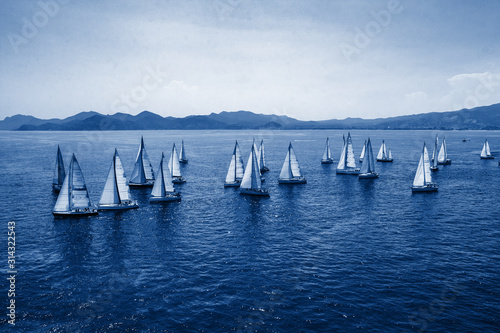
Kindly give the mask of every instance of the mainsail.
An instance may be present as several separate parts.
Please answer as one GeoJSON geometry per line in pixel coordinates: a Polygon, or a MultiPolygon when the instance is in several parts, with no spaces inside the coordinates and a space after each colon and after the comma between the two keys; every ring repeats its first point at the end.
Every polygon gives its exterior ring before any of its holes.
{"type": "Polygon", "coordinates": [[[243,166],[243,160],[241,154],[241,153],[238,142],[236,141],[227,175],[226,176],[226,183],[233,183],[243,178],[244,171],[243,166]]]}
{"type": "Polygon", "coordinates": [[[370,139],[368,139],[365,143],[363,151],[365,152],[365,155],[360,169],[360,173],[363,174],[368,174],[375,173],[375,166],[371,143],[370,139]]]}
{"type": "Polygon", "coordinates": [[[172,152],[170,157],[168,166],[172,177],[176,177],[180,178],[182,176],[181,173],[180,168],[179,159],[176,148],[175,143],[173,145],[172,152]]]}
{"type": "Polygon", "coordinates": [[[438,170],[438,160],[437,156],[438,152],[437,153],[438,145],[438,139],[437,134],[434,143],[433,153],[432,156],[433,156],[431,160],[432,162],[432,169],[434,170],[438,170]]]}
{"type": "Polygon", "coordinates": [[[430,166],[430,162],[427,149],[424,142],[424,144],[419,162],[413,183],[413,186],[417,187],[421,187],[430,184],[432,184],[432,180],[430,166]]]}
{"type": "Polygon", "coordinates": [[[300,168],[295,154],[291,142],[289,145],[287,154],[284,162],[282,168],[279,178],[285,180],[289,180],[293,178],[301,178],[302,176],[300,168]]]}
{"type": "Polygon", "coordinates": [[[116,149],[115,150],[114,155],[105,186],[98,205],[118,205],[130,201],[130,192],[122,162],[116,149]]]}
{"type": "Polygon", "coordinates": [[[263,140],[261,140],[259,152],[259,164],[261,172],[265,172],[269,170],[265,162],[265,153],[263,140]]]}
{"type": "Polygon", "coordinates": [[[188,161],[186,157],[184,145],[184,141],[182,140],[181,144],[180,155],[179,161],[183,163],[186,163],[188,161]]]}
{"type": "Polygon", "coordinates": [[[141,135],[141,141],[139,149],[132,174],[130,180],[130,184],[134,184],[143,185],[153,181],[155,179],[152,165],[150,161],[144,145],[144,141],[141,135]]]}
{"type": "Polygon", "coordinates": [[[65,172],[64,163],[61,151],[59,146],[58,144],[57,154],[53,179],[53,186],[55,189],[59,189],[62,185],[64,181],[65,177],[65,172]]]}
{"type": "Polygon", "coordinates": [[[157,178],[154,184],[151,194],[152,197],[165,197],[169,193],[174,193],[175,191],[172,181],[172,177],[169,169],[164,163],[165,158],[163,152],[161,158],[161,159],[157,174],[157,178]]]}
{"type": "Polygon", "coordinates": [[[331,151],[329,139],[327,136],[324,152],[322,157],[322,161],[327,161],[331,160],[331,151]]]}
{"type": "Polygon", "coordinates": [[[92,206],[85,182],[82,170],[74,154],[73,153],[68,172],[66,175],[60,192],[53,211],[55,213],[64,213],[73,211],[75,209],[79,209],[92,208],[92,206]]]}
{"type": "Polygon", "coordinates": [[[365,140],[362,150],[361,154],[360,155],[359,161],[362,162],[363,162],[366,152],[366,149],[367,141],[365,140]]]}
{"type": "Polygon", "coordinates": [[[255,151],[255,144],[253,144],[247,164],[245,170],[243,178],[241,183],[240,188],[245,189],[249,189],[260,190],[262,186],[260,176],[260,171],[259,169],[257,155],[255,151]]]}
{"type": "Polygon", "coordinates": [[[356,164],[352,141],[350,134],[349,132],[346,140],[344,140],[344,144],[339,162],[337,168],[339,170],[356,169],[356,164]]]}
{"type": "Polygon", "coordinates": [[[438,163],[443,163],[446,161],[447,157],[447,151],[445,138],[444,137],[438,155],[438,163]]]}
{"type": "Polygon", "coordinates": [[[384,139],[379,150],[377,157],[378,160],[385,159],[387,159],[388,153],[387,155],[387,150],[384,139]]]}

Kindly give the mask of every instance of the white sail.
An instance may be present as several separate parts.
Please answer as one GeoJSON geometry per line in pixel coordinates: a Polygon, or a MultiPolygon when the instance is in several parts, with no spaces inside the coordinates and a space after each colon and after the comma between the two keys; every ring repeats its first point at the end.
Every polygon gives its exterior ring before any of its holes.
{"type": "Polygon", "coordinates": [[[487,140],[488,139],[486,139],[482,149],[481,155],[480,156],[484,158],[491,157],[491,153],[489,144],[487,140]]]}
{"type": "Polygon", "coordinates": [[[420,186],[424,186],[425,182],[424,163],[424,157],[422,152],[417,169],[413,183],[414,188],[415,187],[420,186]]]}
{"type": "Polygon", "coordinates": [[[115,173],[116,181],[118,185],[118,190],[121,202],[131,200],[130,190],[128,184],[127,179],[123,165],[123,164],[116,149],[115,150],[115,173]]]}
{"type": "Polygon", "coordinates": [[[322,158],[323,161],[326,161],[331,159],[331,152],[329,139],[327,136],[324,152],[322,158]]]}
{"type": "Polygon", "coordinates": [[[176,148],[174,142],[171,155],[169,160],[169,164],[168,166],[172,177],[181,177],[181,173],[180,168],[179,159],[176,148]]]}
{"type": "Polygon", "coordinates": [[[57,185],[60,186],[63,184],[65,177],[65,172],[64,163],[61,151],[59,145],[58,146],[55,167],[53,179],[53,185],[57,185]]]}
{"type": "Polygon", "coordinates": [[[130,200],[130,192],[122,162],[116,149],[115,151],[112,162],[104,189],[99,202],[100,205],[106,205],[119,204],[124,202],[130,200]]]}
{"type": "Polygon", "coordinates": [[[365,140],[362,150],[361,154],[360,155],[359,161],[362,162],[363,162],[366,152],[366,149],[367,141],[365,140]]]}
{"type": "Polygon", "coordinates": [[[353,148],[352,140],[349,132],[348,135],[346,143],[347,148],[346,153],[346,167],[349,168],[356,168],[356,163],[353,148]]]}
{"type": "Polygon", "coordinates": [[[263,140],[261,140],[259,152],[259,165],[261,168],[265,168],[266,167],[265,160],[265,156],[264,145],[263,140]]]}
{"type": "Polygon", "coordinates": [[[369,141],[365,141],[364,149],[365,153],[365,155],[360,169],[360,173],[363,174],[375,173],[375,166],[373,153],[370,139],[367,140],[369,141]]]}
{"type": "Polygon", "coordinates": [[[445,138],[444,137],[438,155],[438,163],[443,163],[445,162],[447,158],[447,154],[445,138]]]}
{"type": "Polygon", "coordinates": [[[162,154],[157,174],[157,178],[152,189],[151,196],[156,197],[166,197],[167,193],[171,193],[175,192],[175,190],[172,181],[172,177],[167,165],[164,162],[165,158],[163,152],[162,154]]]}
{"type": "Polygon", "coordinates": [[[438,150],[438,137],[436,136],[434,144],[433,153],[432,157],[433,155],[432,162],[433,168],[437,169],[438,167],[437,148],[438,150]]]}
{"type": "Polygon", "coordinates": [[[140,184],[145,184],[148,180],[151,181],[155,179],[152,165],[150,161],[144,145],[143,137],[141,135],[141,141],[138,153],[136,159],[134,167],[130,180],[131,183],[140,184]]]}
{"type": "Polygon", "coordinates": [[[388,159],[391,160],[393,159],[391,148],[389,148],[388,151],[388,159]]]}
{"type": "Polygon", "coordinates": [[[424,166],[424,172],[425,180],[424,178],[425,184],[427,184],[432,183],[432,179],[430,165],[430,161],[427,148],[426,147],[424,143],[423,153],[424,157],[423,162],[424,160],[423,168],[424,166]]]}
{"type": "Polygon", "coordinates": [[[63,186],[57,200],[54,208],[54,212],[68,212],[74,209],[87,208],[92,207],[84,179],[83,173],[74,154],[73,153],[68,172],[63,183],[63,186]]]}
{"type": "Polygon", "coordinates": [[[289,152],[290,164],[292,175],[294,178],[298,178],[302,177],[302,176],[298,161],[295,154],[292,144],[290,142],[289,147],[289,152]]]}
{"type": "Polygon", "coordinates": [[[279,178],[282,179],[291,179],[292,177],[292,172],[290,162],[290,150],[288,150],[287,153],[286,157],[281,170],[279,178]]]}
{"type": "Polygon", "coordinates": [[[257,156],[255,150],[255,143],[252,147],[248,161],[246,166],[245,171],[240,187],[244,189],[255,189],[260,190],[261,188],[260,170],[257,161],[257,156]]]}
{"type": "Polygon", "coordinates": [[[187,159],[185,153],[184,143],[182,139],[180,153],[180,160],[183,161],[187,161],[187,159]]]}
{"type": "Polygon", "coordinates": [[[387,150],[384,139],[379,150],[377,157],[378,160],[385,159],[387,159],[387,150]]]}
{"type": "Polygon", "coordinates": [[[253,142],[254,150],[256,155],[258,167],[259,169],[259,175],[260,173],[261,166],[260,163],[260,151],[255,142],[255,138],[253,142]]]}
{"type": "Polygon", "coordinates": [[[242,179],[244,174],[244,164],[240,148],[238,143],[236,140],[235,147],[235,151],[236,171],[236,179],[242,179]]]}
{"type": "Polygon", "coordinates": [[[226,177],[225,182],[228,183],[234,183],[236,180],[236,171],[237,173],[236,166],[236,154],[234,151],[232,156],[230,164],[226,177]]]}
{"type": "Polygon", "coordinates": [[[346,164],[347,146],[344,137],[344,142],[340,158],[339,159],[338,166],[337,164],[337,169],[342,170],[345,168],[346,164]]]}

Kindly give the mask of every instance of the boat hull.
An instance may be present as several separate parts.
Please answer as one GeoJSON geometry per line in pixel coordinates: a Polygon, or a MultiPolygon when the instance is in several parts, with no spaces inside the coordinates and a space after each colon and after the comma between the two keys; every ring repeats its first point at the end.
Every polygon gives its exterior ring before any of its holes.
{"type": "Polygon", "coordinates": [[[393,162],[393,159],[377,159],[377,162],[389,162],[389,163],[393,162]]]}
{"type": "Polygon", "coordinates": [[[333,159],[328,159],[326,160],[321,160],[321,164],[333,164],[334,160],[333,162],[333,159]]]}
{"type": "Polygon", "coordinates": [[[431,165],[430,169],[431,171],[435,171],[434,172],[439,170],[439,168],[437,167],[432,167],[431,165]]]}
{"type": "Polygon", "coordinates": [[[154,186],[154,180],[149,180],[145,183],[135,183],[129,182],[129,187],[150,187],[154,186]]]}
{"type": "Polygon", "coordinates": [[[438,160],[438,165],[449,165],[451,164],[451,160],[449,159],[448,159],[443,162],[439,162],[438,160]]]}
{"type": "Polygon", "coordinates": [[[266,166],[265,166],[261,168],[260,171],[262,173],[268,172],[269,170],[270,169],[266,166]]]}
{"type": "Polygon", "coordinates": [[[123,204],[104,205],[100,205],[98,206],[98,210],[124,210],[135,209],[139,208],[139,207],[138,203],[134,201],[134,202],[123,204]]]}
{"type": "Polygon", "coordinates": [[[438,186],[435,184],[428,184],[430,185],[420,186],[412,186],[412,192],[433,192],[438,191],[438,186]]]}
{"type": "Polygon", "coordinates": [[[181,200],[181,196],[180,194],[172,195],[174,194],[163,197],[157,197],[151,196],[150,195],[149,200],[151,203],[168,202],[175,201],[179,201],[181,200]]]}
{"type": "Polygon", "coordinates": [[[87,216],[98,215],[98,211],[95,209],[90,209],[86,210],[78,210],[63,212],[57,212],[53,211],[52,214],[56,217],[80,217],[87,216]]]}
{"type": "Polygon", "coordinates": [[[269,197],[270,195],[268,191],[264,190],[248,189],[240,188],[240,194],[256,196],[265,196],[269,197]]]}
{"type": "Polygon", "coordinates": [[[61,185],[59,185],[53,184],[53,191],[57,193],[58,191],[59,193],[61,189],[61,185]]]}
{"type": "Polygon", "coordinates": [[[187,181],[184,178],[180,177],[173,177],[172,182],[178,184],[184,183],[187,181]]]}
{"type": "Polygon", "coordinates": [[[358,178],[361,179],[371,179],[378,178],[379,176],[379,174],[375,173],[367,173],[365,174],[359,174],[358,178]]]}
{"type": "Polygon", "coordinates": [[[354,175],[359,175],[360,171],[360,169],[336,169],[336,174],[354,175]]]}
{"type": "Polygon", "coordinates": [[[228,183],[224,183],[224,187],[239,187],[241,183],[239,180],[238,182],[228,183]]]}
{"type": "Polygon", "coordinates": [[[306,184],[307,182],[308,181],[304,178],[299,178],[301,179],[278,179],[278,183],[281,184],[290,184],[288,185],[297,184],[306,184]]]}
{"type": "Polygon", "coordinates": [[[179,163],[185,163],[183,164],[188,163],[188,159],[179,159],[179,163]]]}
{"type": "Polygon", "coordinates": [[[480,159],[494,159],[494,156],[485,156],[487,157],[480,156],[480,159]]]}

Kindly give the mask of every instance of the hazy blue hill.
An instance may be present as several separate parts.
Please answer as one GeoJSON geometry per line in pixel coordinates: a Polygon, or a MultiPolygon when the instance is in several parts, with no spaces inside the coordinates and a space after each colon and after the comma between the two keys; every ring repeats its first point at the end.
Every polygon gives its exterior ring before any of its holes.
{"type": "Polygon", "coordinates": [[[283,115],[267,115],[244,111],[213,113],[209,115],[194,115],[181,118],[173,117],[163,117],[149,111],[144,111],[135,116],[122,113],[111,115],[103,115],[94,111],[82,112],[68,118],[43,120],[31,116],[19,115],[5,118],[0,124],[0,129],[7,130],[80,130],[139,130],[184,129],[188,130],[211,129],[423,129],[446,130],[500,130],[500,104],[447,112],[439,112],[374,119],[348,118],[341,120],[334,119],[321,121],[302,121],[283,115]]]}

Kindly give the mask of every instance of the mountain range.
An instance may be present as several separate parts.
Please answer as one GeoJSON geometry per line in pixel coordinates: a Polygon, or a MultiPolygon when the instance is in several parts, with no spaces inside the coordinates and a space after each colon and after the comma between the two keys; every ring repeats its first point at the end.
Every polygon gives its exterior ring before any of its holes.
{"type": "Polygon", "coordinates": [[[18,115],[7,117],[0,123],[0,130],[38,131],[121,130],[190,130],[213,129],[356,129],[410,129],[451,130],[500,130],[500,103],[488,106],[484,106],[456,111],[426,113],[386,118],[369,119],[353,118],[348,118],[341,120],[303,121],[282,115],[270,115],[258,114],[248,111],[226,111],[204,115],[194,115],[181,118],[173,117],[164,117],[145,110],[136,116],[123,113],[117,113],[113,115],[104,115],[94,111],[82,112],[64,119],[40,119],[32,116],[18,115]]]}

